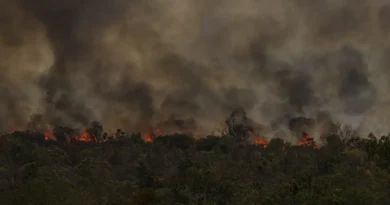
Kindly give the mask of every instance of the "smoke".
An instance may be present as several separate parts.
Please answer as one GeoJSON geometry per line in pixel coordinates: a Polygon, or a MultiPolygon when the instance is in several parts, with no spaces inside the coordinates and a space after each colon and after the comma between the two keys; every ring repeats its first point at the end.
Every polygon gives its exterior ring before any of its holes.
{"type": "Polygon", "coordinates": [[[199,132],[208,133],[220,125],[233,109],[241,106],[255,122],[275,127],[288,116],[298,116],[314,117],[325,110],[334,119],[350,124],[364,132],[385,132],[390,121],[389,69],[389,20],[390,5],[387,1],[339,0],[312,1],[306,0],[274,0],[211,1],[201,0],[67,0],[0,0],[0,69],[2,73],[0,84],[0,109],[1,129],[9,129],[13,126],[22,127],[39,116],[40,121],[53,126],[65,125],[84,126],[92,120],[100,121],[106,128],[136,131],[140,122],[158,123],[174,116],[184,119],[195,119],[199,132]]]}

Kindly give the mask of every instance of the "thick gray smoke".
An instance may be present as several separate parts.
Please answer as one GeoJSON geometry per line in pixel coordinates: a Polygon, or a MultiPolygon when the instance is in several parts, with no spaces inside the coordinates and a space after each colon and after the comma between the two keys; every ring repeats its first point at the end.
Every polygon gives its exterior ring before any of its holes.
{"type": "Polygon", "coordinates": [[[285,117],[300,115],[310,117],[316,116],[320,112],[327,111],[333,118],[357,127],[363,132],[386,132],[390,123],[389,66],[390,2],[382,0],[365,1],[361,0],[246,0],[236,1],[180,0],[0,0],[0,68],[2,73],[0,84],[0,116],[2,129],[24,126],[33,118],[51,125],[83,126],[94,119],[111,129],[137,130],[139,122],[158,123],[172,116],[185,119],[194,118],[200,133],[208,133],[219,126],[234,108],[242,107],[255,122],[278,128],[277,122],[282,122],[285,117]]]}

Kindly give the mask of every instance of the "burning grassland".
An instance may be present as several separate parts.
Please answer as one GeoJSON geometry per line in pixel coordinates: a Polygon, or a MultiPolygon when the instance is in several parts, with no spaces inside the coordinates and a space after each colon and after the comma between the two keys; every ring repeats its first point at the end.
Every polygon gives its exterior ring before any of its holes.
{"type": "Polygon", "coordinates": [[[204,0],[0,0],[0,130],[5,140],[0,140],[0,204],[59,204],[105,204],[219,204],[389,204],[390,137],[357,139],[372,132],[379,136],[387,133],[390,122],[390,71],[390,1],[386,0],[239,0],[210,1],[204,0]]]}
{"type": "MultiPolygon", "coordinates": [[[[315,139],[312,134],[316,134],[322,136],[334,133],[336,125],[325,115],[317,119],[313,119],[302,117],[290,117],[284,127],[288,128],[288,137],[286,138],[277,135],[277,132],[272,132],[271,128],[255,122],[247,116],[246,112],[242,109],[235,109],[225,121],[224,131],[217,137],[228,137],[241,144],[251,144],[265,148],[267,148],[270,140],[275,139],[280,139],[295,146],[304,147],[309,147],[319,149],[321,142],[315,139]],[[321,130],[320,134],[317,130],[321,130]]],[[[60,126],[52,128],[46,124],[39,124],[38,120],[29,124],[31,129],[27,129],[30,131],[41,133],[45,141],[56,141],[60,143],[103,143],[123,137],[126,134],[119,130],[115,133],[111,132],[105,132],[102,125],[97,122],[93,122],[85,128],[73,129],[74,128],[60,126]]],[[[160,122],[153,124],[147,121],[141,122],[139,125],[141,139],[146,143],[153,143],[159,138],[168,138],[172,136],[188,136],[192,137],[194,142],[207,136],[202,136],[197,133],[197,122],[193,119],[189,118],[185,119],[181,119],[172,115],[168,118],[160,122]]],[[[11,134],[19,131],[15,128],[10,131],[11,134]]]]}

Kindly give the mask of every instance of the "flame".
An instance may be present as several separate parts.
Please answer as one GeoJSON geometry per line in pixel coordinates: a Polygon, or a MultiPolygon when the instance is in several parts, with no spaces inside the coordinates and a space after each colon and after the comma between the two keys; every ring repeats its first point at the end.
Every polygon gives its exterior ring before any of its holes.
{"type": "Polygon", "coordinates": [[[76,139],[77,140],[83,142],[89,142],[96,141],[96,137],[94,136],[93,136],[86,131],[84,130],[80,135],[75,137],[76,139]]]}
{"type": "Polygon", "coordinates": [[[305,135],[298,143],[299,146],[309,146],[311,143],[313,139],[310,135],[305,135]]]}
{"type": "Polygon", "coordinates": [[[146,130],[144,129],[148,129],[148,131],[147,131],[142,134],[142,139],[143,137],[144,142],[148,143],[152,143],[154,138],[162,135],[162,130],[159,128],[150,129],[150,123],[147,121],[141,121],[139,124],[140,128],[146,130]]]}
{"type": "MultiPolygon", "coordinates": [[[[69,143],[72,141],[86,142],[87,143],[92,142],[99,143],[103,143],[108,141],[108,139],[97,139],[97,137],[91,134],[86,130],[88,129],[84,129],[82,132],[71,137],[68,137],[66,141],[69,143]]],[[[164,134],[161,128],[155,128],[143,133],[142,138],[146,143],[152,143],[156,137],[159,137],[164,135],[164,134]]],[[[320,149],[320,147],[315,145],[314,140],[314,139],[311,135],[307,134],[306,133],[302,139],[298,141],[297,146],[304,147],[311,147],[315,149],[320,149]]],[[[255,137],[256,136],[252,136],[253,142],[252,140],[252,144],[262,146],[265,148],[268,146],[268,142],[265,140],[260,139],[255,137]]],[[[55,141],[56,139],[52,131],[48,130],[44,132],[44,140],[47,141],[51,140],[55,141]]],[[[11,134],[18,130],[19,129],[13,128],[11,128],[9,133],[11,134]]],[[[196,141],[201,139],[199,135],[195,135],[193,136],[196,141]]],[[[141,124],[145,124],[147,123],[143,123],[141,124]]]]}
{"type": "Polygon", "coordinates": [[[144,132],[143,139],[146,143],[150,143],[153,142],[152,136],[152,132],[150,131],[149,131],[145,133],[144,132]]]}
{"type": "Polygon", "coordinates": [[[260,139],[255,139],[253,142],[253,144],[258,145],[262,145],[265,149],[267,146],[268,144],[269,143],[264,140],[260,139]]]}
{"type": "Polygon", "coordinates": [[[311,135],[307,134],[298,142],[298,146],[307,147],[312,147],[316,149],[319,149],[319,146],[315,146],[314,143],[314,139],[311,135]]]}
{"type": "Polygon", "coordinates": [[[143,136],[143,138],[144,142],[149,143],[153,142],[154,141],[153,138],[158,137],[163,135],[163,133],[161,129],[160,128],[156,128],[154,129],[153,129],[144,133],[143,136]]]}
{"type": "Polygon", "coordinates": [[[89,142],[104,143],[108,141],[108,139],[97,139],[97,137],[91,134],[85,130],[77,136],[74,136],[73,139],[80,142],[89,142]]]}
{"type": "MultiPolygon", "coordinates": [[[[311,147],[315,149],[319,149],[319,146],[316,146],[314,143],[314,138],[310,135],[307,134],[298,142],[297,146],[302,147],[311,147]]],[[[252,144],[256,145],[260,145],[264,147],[265,148],[268,146],[268,142],[264,140],[253,137],[253,141],[252,144]]],[[[285,147],[284,148],[285,150],[285,147]]]]}
{"type": "Polygon", "coordinates": [[[52,140],[54,139],[54,137],[52,133],[53,132],[47,131],[44,133],[44,137],[45,141],[52,140]]]}
{"type": "MultiPolygon", "coordinates": [[[[72,136],[71,138],[67,138],[66,142],[70,143],[71,140],[82,142],[92,142],[103,143],[108,141],[108,139],[105,139],[97,140],[97,138],[89,133],[85,130],[84,131],[77,135],[72,136]]],[[[44,137],[45,141],[54,140],[56,140],[56,138],[52,132],[53,131],[45,131],[44,133],[44,137]]]]}

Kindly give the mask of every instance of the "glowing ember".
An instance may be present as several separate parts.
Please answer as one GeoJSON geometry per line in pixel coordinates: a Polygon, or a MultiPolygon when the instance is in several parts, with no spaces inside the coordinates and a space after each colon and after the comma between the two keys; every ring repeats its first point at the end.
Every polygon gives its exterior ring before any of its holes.
{"type": "Polygon", "coordinates": [[[85,130],[77,136],[75,136],[71,139],[73,139],[80,142],[90,142],[103,143],[108,141],[108,139],[97,139],[97,137],[91,134],[85,130]]]}
{"type": "Polygon", "coordinates": [[[262,145],[264,148],[267,147],[268,143],[266,141],[259,139],[255,139],[253,143],[253,144],[258,145],[262,145]]]}
{"type": "Polygon", "coordinates": [[[298,143],[299,146],[308,146],[312,144],[313,142],[313,138],[309,135],[305,135],[298,143]]]}
{"type": "MultiPolygon", "coordinates": [[[[108,141],[108,139],[99,139],[95,136],[90,133],[85,129],[80,133],[72,136],[68,136],[65,140],[69,143],[79,141],[77,142],[82,142],[91,143],[89,142],[98,143],[103,143],[108,141]]],[[[159,137],[164,135],[167,134],[163,132],[161,128],[155,128],[143,133],[142,138],[146,143],[152,143],[156,137],[159,137]]],[[[302,139],[298,141],[297,146],[304,147],[310,147],[316,149],[320,149],[318,148],[320,147],[315,145],[314,139],[311,135],[307,134],[306,133],[302,139]]],[[[264,147],[265,149],[268,145],[268,142],[265,140],[257,138],[254,136],[252,136],[252,144],[264,147]]],[[[56,136],[54,136],[53,132],[48,130],[44,132],[44,140],[47,141],[51,140],[56,141],[56,136]]],[[[201,139],[199,135],[193,135],[194,139],[196,141],[201,139]]],[[[18,130],[12,128],[10,134],[18,130]]],[[[187,134],[189,133],[184,133],[187,134]]]]}
{"type": "Polygon", "coordinates": [[[319,149],[319,147],[314,145],[314,139],[310,134],[309,136],[308,134],[304,136],[298,143],[299,146],[306,147],[314,147],[315,149],[319,149]]]}
{"type": "Polygon", "coordinates": [[[152,132],[149,131],[145,133],[144,132],[143,139],[146,143],[150,143],[153,142],[152,136],[152,132]]]}
{"type": "Polygon", "coordinates": [[[159,128],[155,128],[154,130],[148,131],[143,134],[143,140],[148,143],[150,143],[154,141],[153,138],[158,137],[163,135],[163,133],[161,129],[159,128]]]}
{"type": "MultiPolygon", "coordinates": [[[[71,143],[71,141],[88,142],[104,143],[109,141],[107,138],[103,139],[97,139],[97,137],[93,135],[91,135],[85,128],[84,131],[78,134],[72,135],[74,136],[69,136],[65,139],[67,143],[71,143]]],[[[47,141],[57,141],[57,139],[53,132],[50,128],[47,128],[46,131],[43,132],[44,140],[47,141]]],[[[21,131],[23,131],[15,128],[13,128],[7,133],[12,134],[16,132],[21,131]]],[[[29,131],[42,133],[42,131],[34,130],[27,130],[29,131]]]]}
{"type": "Polygon", "coordinates": [[[53,134],[49,131],[46,131],[44,134],[44,138],[46,141],[51,140],[55,139],[54,138],[53,134]]]}
{"type": "Polygon", "coordinates": [[[85,132],[81,133],[81,135],[75,138],[79,141],[86,142],[90,142],[95,141],[96,138],[88,133],[89,132],[83,131],[85,132]]]}

